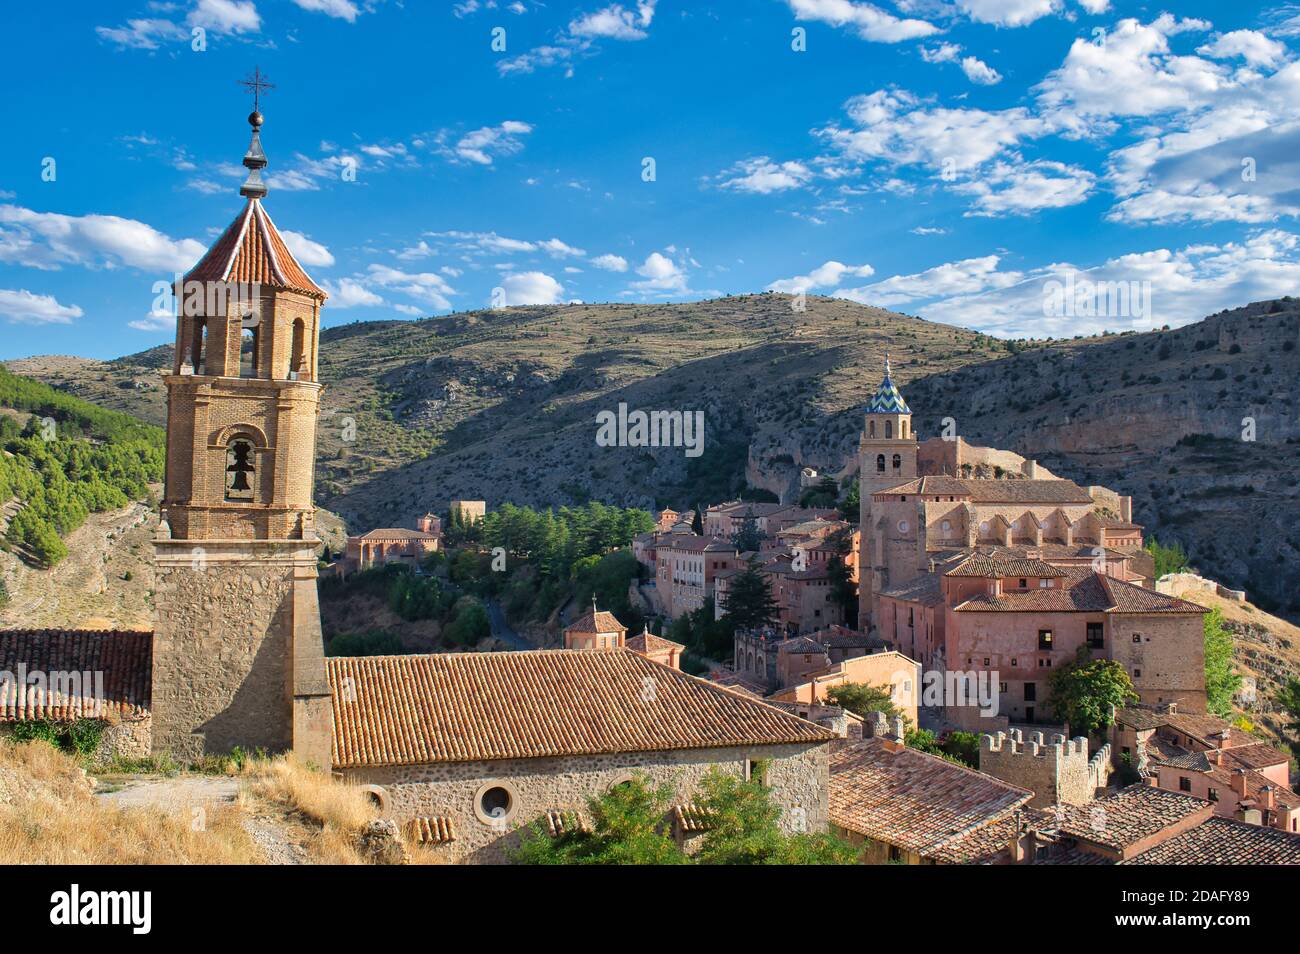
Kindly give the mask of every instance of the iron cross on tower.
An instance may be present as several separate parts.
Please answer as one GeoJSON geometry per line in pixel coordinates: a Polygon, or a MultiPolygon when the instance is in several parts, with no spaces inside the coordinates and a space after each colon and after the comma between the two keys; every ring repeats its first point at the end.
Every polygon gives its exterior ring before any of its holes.
{"type": "Polygon", "coordinates": [[[274,85],[267,82],[265,75],[260,73],[260,69],[256,65],[254,71],[245,79],[237,82],[242,86],[251,91],[254,97],[254,112],[259,112],[260,93],[264,90],[275,89],[274,85]]]}

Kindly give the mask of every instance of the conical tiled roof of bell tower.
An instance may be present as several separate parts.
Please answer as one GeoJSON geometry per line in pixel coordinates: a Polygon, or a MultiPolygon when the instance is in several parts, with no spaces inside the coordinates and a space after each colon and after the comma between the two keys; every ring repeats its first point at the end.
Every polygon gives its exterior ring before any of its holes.
{"type": "Polygon", "coordinates": [[[902,414],[912,414],[901,393],[891,379],[890,361],[887,353],[885,361],[885,370],[884,377],[868,405],[866,411],[868,413],[902,414]]]}
{"type": "Polygon", "coordinates": [[[323,300],[328,296],[307,274],[295,258],[262,205],[262,200],[269,191],[261,179],[261,171],[267,164],[260,142],[261,113],[256,111],[249,116],[253,139],[243,162],[250,172],[239,192],[249,200],[242,211],[196,265],[185,276],[185,281],[259,284],[270,288],[292,290],[323,300]]]}

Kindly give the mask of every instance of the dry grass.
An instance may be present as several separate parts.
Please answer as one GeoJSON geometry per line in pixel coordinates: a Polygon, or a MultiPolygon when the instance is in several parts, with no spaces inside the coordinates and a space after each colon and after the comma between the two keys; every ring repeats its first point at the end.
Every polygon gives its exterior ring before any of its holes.
{"type": "Polygon", "coordinates": [[[332,828],[349,833],[361,831],[377,814],[367,795],[359,786],[332,778],[329,774],[309,769],[290,754],[266,761],[254,763],[250,772],[252,793],[298,812],[325,828],[332,828]]]}
{"type": "Polygon", "coordinates": [[[114,806],[94,796],[92,783],[74,759],[43,742],[13,743],[0,743],[0,852],[11,862],[45,864],[249,864],[261,861],[261,853],[241,824],[241,813],[234,805],[209,811],[200,819],[190,813],[151,808],[114,806]]]}

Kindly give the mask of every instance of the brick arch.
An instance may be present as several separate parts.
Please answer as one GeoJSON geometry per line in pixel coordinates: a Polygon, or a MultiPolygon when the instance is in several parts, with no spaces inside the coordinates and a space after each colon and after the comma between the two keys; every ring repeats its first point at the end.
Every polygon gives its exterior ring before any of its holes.
{"type": "Polygon", "coordinates": [[[210,442],[210,446],[221,447],[227,447],[232,438],[238,435],[244,435],[252,438],[256,449],[267,449],[269,443],[262,429],[253,424],[241,423],[226,426],[215,432],[210,442]]]}

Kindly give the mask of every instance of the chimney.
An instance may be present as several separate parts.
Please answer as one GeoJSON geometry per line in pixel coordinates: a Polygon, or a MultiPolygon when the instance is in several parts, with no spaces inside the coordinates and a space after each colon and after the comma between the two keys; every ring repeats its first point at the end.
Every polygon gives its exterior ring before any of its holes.
{"type": "Polygon", "coordinates": [[[1275,791],[1273,785],[1266,785],[1260,790],[1263,797],[1263,807],[1270,811],[1275,810],[1276,804],[1275,791]]]}
{"type": "Polygon", "coordinates": [[[1216,748],[1211,748],[1205,753],[1207,760],[1213,765],[1218,766],[1222,764],[1221,754],[1220,750],[1216,748]]]}
{"type": "Polygon", "coordinates": [[[1125,522],[1132,522],[1132,496],[1119,496],[1120,514],[1121,519],[1125,522]]]}
{"type": "Polygon", "coordinates": [[[1232,781],[1232,787],[1235,793],[1241,798],[1247,797],[1247,771],[1243,768],[1238,768],[1233,772],[1232,781]]]}

